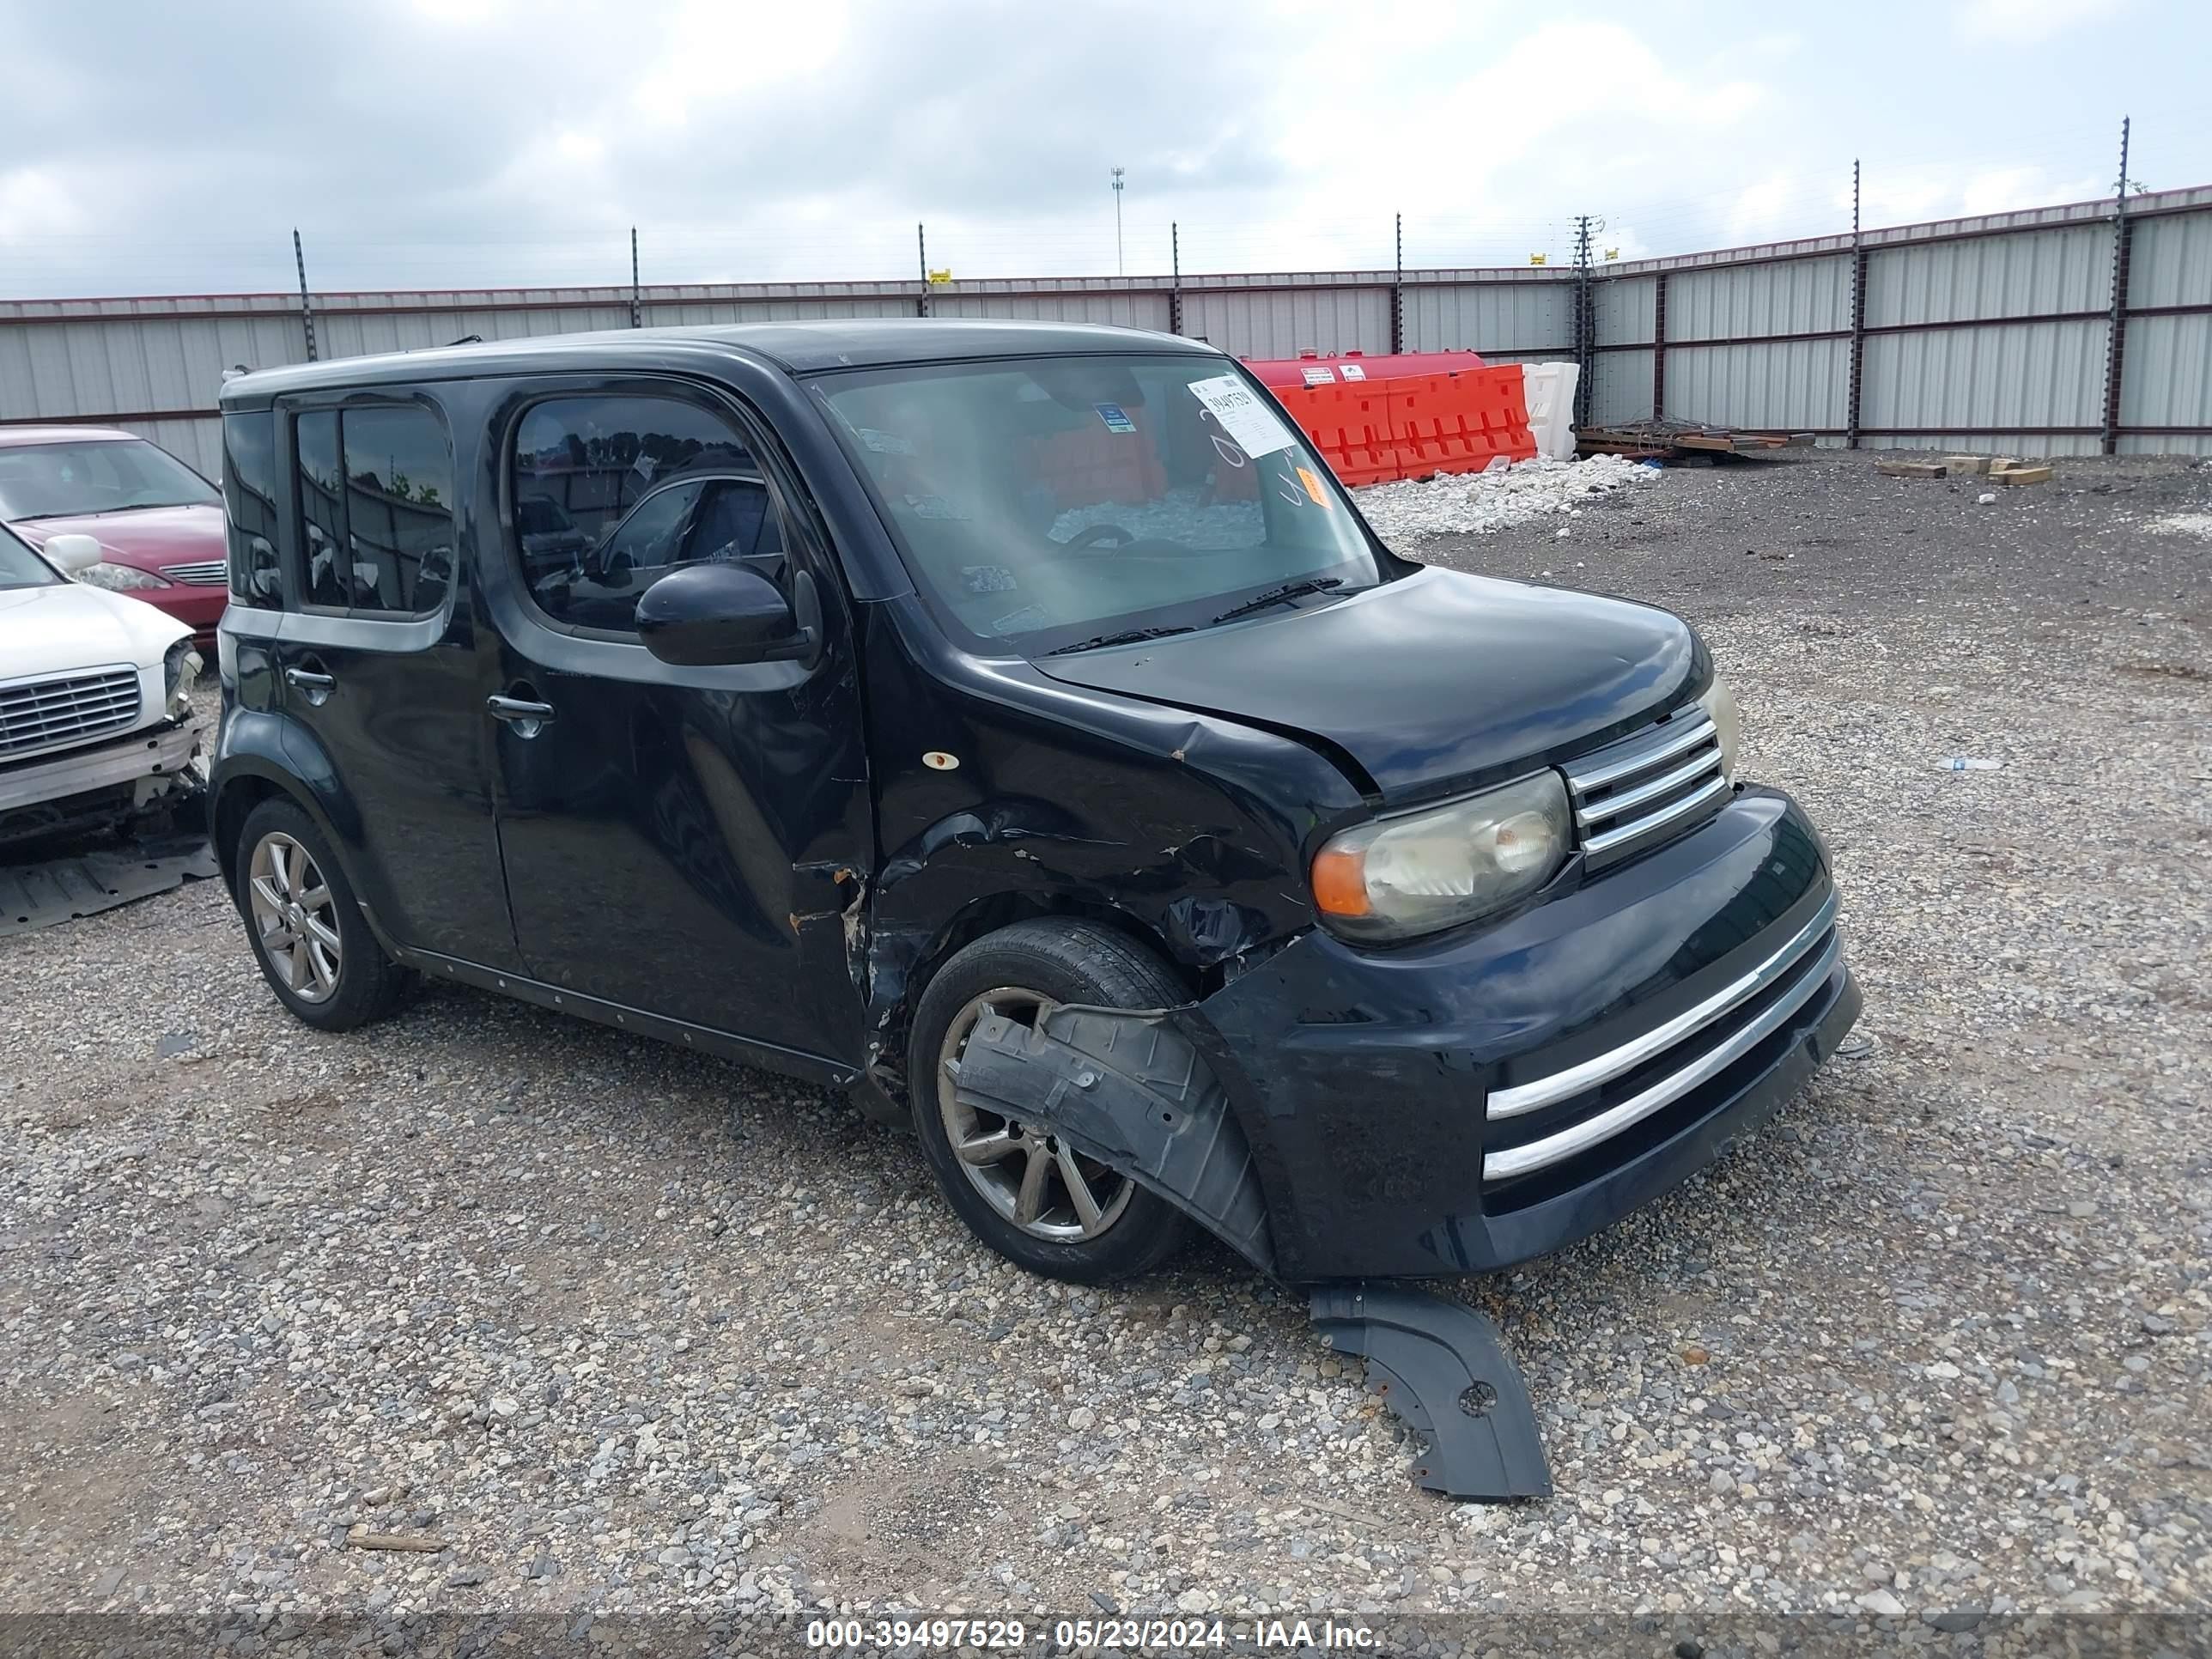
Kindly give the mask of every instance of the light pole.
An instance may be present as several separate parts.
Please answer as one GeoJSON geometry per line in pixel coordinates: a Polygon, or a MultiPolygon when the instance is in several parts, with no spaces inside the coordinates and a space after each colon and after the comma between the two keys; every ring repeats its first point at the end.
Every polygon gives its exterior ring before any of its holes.
{"type": "Polygon", "coordinates": [[[1116,230],[1117,276],[1124,275],[1121,212],[1121,195],[1124,186],[1123,179],[1124,169],[1119,166],[1110,168],[1115,204],[1116,230]]]}

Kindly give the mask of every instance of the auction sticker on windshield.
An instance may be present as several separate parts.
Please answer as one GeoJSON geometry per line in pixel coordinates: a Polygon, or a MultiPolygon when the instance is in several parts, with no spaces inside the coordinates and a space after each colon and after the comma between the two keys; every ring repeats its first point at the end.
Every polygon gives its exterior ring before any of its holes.
{"type": "Polygon", "coordinates": [[[1288,447],[1295,441],[1295,435],[1253,392],[1238,375],[1225,374],[1189,383],[1189,390],[1216,418],[1231,438],[1249,455],[1256,458],[1288,447]]]}

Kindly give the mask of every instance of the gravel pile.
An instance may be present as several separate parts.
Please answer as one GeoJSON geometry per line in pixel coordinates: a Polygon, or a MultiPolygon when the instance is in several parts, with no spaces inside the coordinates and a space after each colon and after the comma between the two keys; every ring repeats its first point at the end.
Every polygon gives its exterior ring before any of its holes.
{"type": "Polygon", "coordinates": [[[1551,1453],[1557,1498],[1510,1509],[1447,1505],[1410,1487],[1403,1434],[1286,1297],[1215,1247],[1130,1290],[1082,1292],[1021,1275],[975,1247],[932,1191],[909,1142],[817,1092],[473,993],[434,987],[375,1034],[331,1039],[287,1020],[258,981],[223,894],[207,884],[0,946],[0,1103],[9,1151],[0,1201],[0,1609],[213,1610],[270,1628],[333,1610],[396,1624],[420,1612],[678,1613],[720,1634],[825,1609],[1361,1614],[1400,1631],[1394,1651],[1483,1650],[1497,1617],[1577,1651],[1585,1620],[1650,1613],[1634,1652],[1728,1631],[1749,1652],[1789,1614],[1826,1632],[1876,1620],[1928,1640],[2029,1610],[2212,1611],[2212,1000],[2203,972],[2212,927],[2212,580],[2201,552],[2146,528],[2154,516],[2212,507],[2212,471],[2151,462],[2061,462],[2057,482],[1983,506],[1954,486],[1876,477],[1867,457],[1804,454],[1588,498],[1564,568],[1549,519],[1419,550],[1439,562],[1651,597],[1701,623],[1747,714],[1746,770],[1797,793],[1830,836],[1867,1008],[1857,1046],[1732,1159],[1595,1240],[1466,1292],[1497,1316],[1525,1369],[1551,1453]],[[1943,756],[1997,758],[2000,771],[1936,773],[1943,756]]]}
{"type": "Polygon", "coordinates": [[[1048,533],[1055,541],[1066,542],[1084,529],[1106,524],[1126,531],[1138,540],[1166,539],[1194,548],[1248,548],[1264,539],[1266,532],[1258,501],[1202,501],[1200,490],[1187,487],[1169,490],[1158,501],[1124,503],[1110,501],[1065,510],[1055,518],[1048,533]]]}
{"type": "MultiPolygon", "coordinates": [[[[1601,455],[1583,460],[1564,461],[1541,458],[1480,473],[1445,475],[1425,481],[1406,481],[1368,486],[1355,492],[1357,504],[1378,534],[1393,543],[1411,544],[1437,536],[1488,533],[1538,520],[1578,518],[1595,497],[1636,485],[1656,483],[1663,475],[1658,470],[1613,456],[1601,455]]],[[[1572,526],[1560,525],[1553,533],[1565,536],[1572,526]]]]}

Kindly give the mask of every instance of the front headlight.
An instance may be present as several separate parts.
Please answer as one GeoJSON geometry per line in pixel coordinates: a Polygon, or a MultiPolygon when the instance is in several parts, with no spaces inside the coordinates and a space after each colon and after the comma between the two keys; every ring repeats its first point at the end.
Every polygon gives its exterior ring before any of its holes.
{"type": "Polygon", "coordinates": [[[1723,679],[1716,672],[1698,703],[1714,724],[1720,746],[1723,775],[1732,782],[1735,776],[1735,761],[1741,732],[1741,719],[1738,707],[1723,679]]]}
{"type": "Polygon", "coordinates": [[[81,583],[112,591],[124,592],[164,587],[172,585],[161,577],[137,568],[103,562],[90,566],[76,574],[76,580],[81,583]]]}
{"type": "Polygon", "coordinates": [[[1487,915],[1537,890],[1557,871],[1570,848],[1570,818],[1565,786],[1556,773],[1547,770],[1492,790],[1445,805],[1358,827],[1334,837],[1315,858],[1310,876],[1317,905],[1330,928],[1348,937],[1378,939],[1411,938],[1487,915]]]}

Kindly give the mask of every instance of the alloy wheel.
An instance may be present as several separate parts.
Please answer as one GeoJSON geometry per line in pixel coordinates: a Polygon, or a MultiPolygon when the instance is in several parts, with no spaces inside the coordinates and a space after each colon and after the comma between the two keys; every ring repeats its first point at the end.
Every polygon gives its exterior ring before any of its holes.
{"type": "Polygon", "coordinates": [[[328,884],[306,847],[289,835],[272,830],[256,843],[249,868],[249,902],[257,944],[288,991],[303,1003],[322,1003],[336,994],[342,964],[342,945],[334,900],[328,884]]]}
{"type": "Polygon", "coordinates": [[[999,1214],[1030,1236],[1053,1243],[1069,1243],[1096,1238],[1114,1225],[1128,1206],[1136,1188],[1128,1178],[1069,1146],[1048,1128],[968,1104],[957,1099],[956,1086],[961,1058],[979,1020],[990,1012],[1032,1026],[1056,1005],[1036,992],[1008,987],[989,990],[967,1002],[952,1018],[940,1048],[936,1082],[940,1115],[948,1141],[968,1180],[999,1214]]]}

